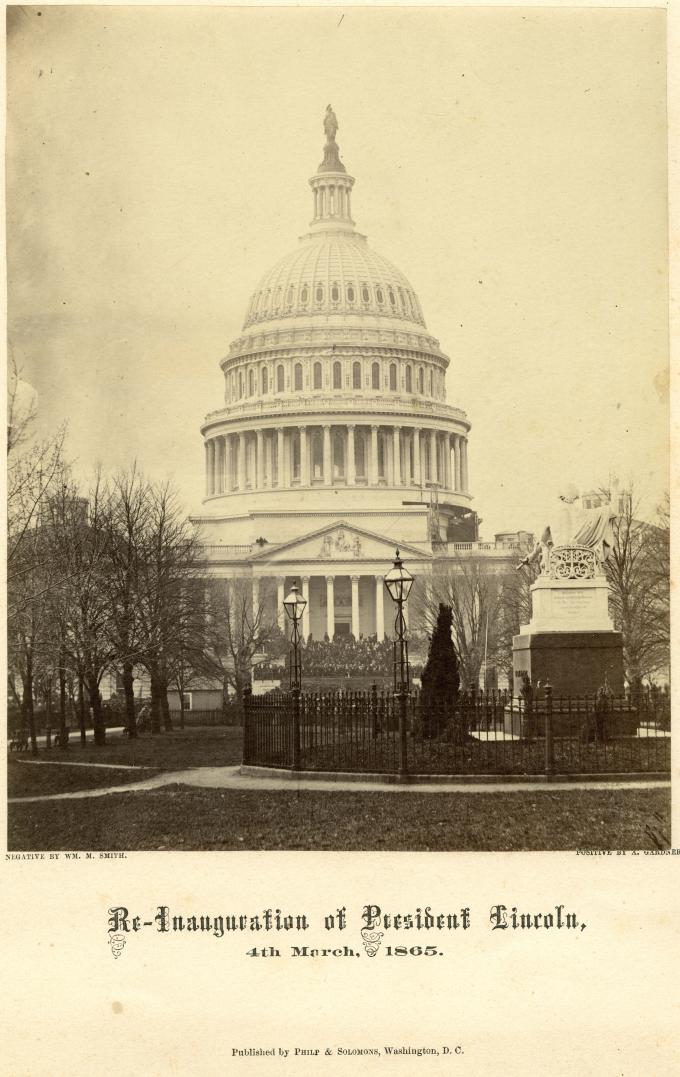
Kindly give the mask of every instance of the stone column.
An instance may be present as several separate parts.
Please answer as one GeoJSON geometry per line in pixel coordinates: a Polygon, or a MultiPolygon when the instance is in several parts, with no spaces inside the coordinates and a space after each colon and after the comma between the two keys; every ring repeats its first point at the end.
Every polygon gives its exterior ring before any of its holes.
{"type": "Polygon", "coordinates": [[[327,600],[327,622],[326,631],[329,638],[332,642],[335,631],[334,604],[334,576],[326,576],[327,600]]]}
{"type": "Polygon", "coordinates": [[[285,593],[285,577],[277,577],[277,609],[276,611],[278,627],[283,631],[285,630],[285,624],[286,616],[283,604],[285,593]]]}
{"type": "Polygon", "coordinates": [[[371,432],[370,462],[369,475],[369,481],[372,486],[376,486],[378,482],[378,425],[371,425],[371,432]]]}
{"type": "Polygon", "coordinates": [[[209,495],[214,496],[216,492],[216,474],[217,470],[216,463],[216,439],[211,438],[209,442],[209,495]]]}
{"type": "Polygon", "coordinates": [[[239,435],[238,464],[238,487],[241,492],[244,492],[246,487],[246,435],[242,431],[239,435]]]}
{"type": "Polygon", "coordinates": [[[256,485],[258,489],[264,489],[264,476],[265,472],[264,465],[264,435],[262,430],[258,429],[256,433],[256,441],[257,445],[256,452],[256,485]]]}
{"type": "Polygon", "coordinates": [[[467,437],[461,438],[461,483],[463,492],[469,492],[468,477],[467,437]]]}
{"type": "Polygon", "coordinates": [[[384,576],[376,576],[375,583],[376,588],[375,593],[376,619],[376,632],[378,641],[383,641],[385,637],[384,610],[384,576]]]}
{"type": "Polygon", "coordinates": [[[283,428],[279,427],[277,430],[277,486],[279,489],[283,488],[284,480],[284,433],[283,428]]]}
{"type": "Polygon", "coordinates": [[[260,581],[258,577],[253,577],[252,582],[252,615],[253,625],[256,621],[259,613],[259,591],[260,581]]]}
{"type": "Polygon", "coordinates": [[[401,464],[401,448],[400,427],[396,426],[393,429],[393,483],[396,487],[402,485],[401,464]]]}
{"type": "Polygon", "coordinates": [[[207,439],[204,444],[205,454],[205,495],[206,497],[210,496],[210,444],[207,439]]]}
{"type": "Polygon", "coordinates": [[[347,427],[347,485],[354,485],[356,480],[355,455],[355,425],[350,423],[347,427]]]}
{"type": "Polygon", "coordinates": [[[444,436],[444,443],[445,453],[444,457],[445,467],[445,485],[448,490],[452,489],[451,455],[451,440],[450,435],[446,434],[444,436]]]}
{"type": "Polygon", "coordinates": [[[324,485],[328,486],[332,484],[331,438],[331,429],[330,425],[323,425],[323,477],[324,485]]]}
{"type": "Polygon", "coordinates": [[[232,476],[232,445],[230,436],[226,435],[224,439],[224,492],[229,493],[233,487],[232,476]]]}
{"type": "Polygon", "coordinates": [[[460,439],[459,435],[453,435],[454,451],[454,488],[457,492],[461,490],[461,479],[460,456],[460,439]]]}
{"type": "Polygon", "coordinates": [[[300,480],[302,486],[310,486],[309,463],[309,458],[307,432],[307,427],[303,425],[299,427],[300,445],[300,480]]]}
{"type": "Polygon", "coordinates": [[[423,485],[420,445],[420,432],[418,428],[413,431],[414,447],[414,478],[415,484],[419,486],[423,485]]]}
{"type": "Polygon", "coordinates": [[[309,576],[302,576],[302,596],[306,601],[306,605],[303,611],[302,620],[302,636],[305,643],[308,639],[310,630],[310,612],[309,595],[310,591],[309,584],[309,576]]]}
{"type": "Polygon", "coordinates": [[[351,631],[355,639],[358,640],[360,633],[360,620],[359,597],[359,576],[351,576],[351,631]]]}
{"type": "Polygon", "coordinates": [[[214,439],[213,486],[213,494],[220,494],[221,460],[221,439],[220,437],[214,439]]]}
{"type": "Polygon", "coordinates": [[[267,432],[265,436],[265,483],[267,487],[273,487],[273,442],[271,432],[267,432]]]}
{"type": "Polygon", "coordinates": [[[430,429],[429,434],[429,449],[430,471],[430,482],[438,482],[437,456],[437,440],[436,431],[430,429]]]}

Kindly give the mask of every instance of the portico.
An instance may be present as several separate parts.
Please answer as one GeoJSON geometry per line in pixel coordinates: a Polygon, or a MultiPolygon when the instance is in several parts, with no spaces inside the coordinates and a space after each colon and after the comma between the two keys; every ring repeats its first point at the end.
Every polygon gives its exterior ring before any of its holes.
{"type": "MultiPolygon", "coordinates": [[[[253,612],[254,618],[261,605],[268,620],[276,620],[283,631],[288,627],[283,611],[283,597],[296,581],[307,604],[302,616],[301,635],[304,640],[352,634],[356,638],[374,636],[380,641],[392,635],[391,605],[385,602],[384,576],[394,557],[394,546],[382,537],[351,525],[335,523],[296,540],[282,544],[272,551],[264,550],[250,559],[251,565],[231,575],[228,570],[218,572],[225,579],[251,579],[253,612]]],[[[402,551],[416,577],[429,578],[430,567],[427,555],[416,549],[405,546],[402,551]]]]}

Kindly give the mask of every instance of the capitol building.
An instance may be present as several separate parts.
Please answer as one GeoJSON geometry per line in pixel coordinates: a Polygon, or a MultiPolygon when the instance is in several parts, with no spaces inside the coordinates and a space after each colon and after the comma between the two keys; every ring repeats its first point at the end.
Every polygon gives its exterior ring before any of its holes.
{"type": "Polygon", "coordinates": [[[446,374],[450,360],[428,330],[418,296],[404,274],[370,246],[353,222],[353,177],[346,171],[336,140],[337,122],[330,106],[326,113],[323,161],[309,181],[311,221],[295,248],[264,274],[247,305],[242,330],[221,362],[223,406],[207,415],[201,429],[205,447],[205,494],[201,512],[192,518],[202,534],[210,576],[252,580],[253,603],[271,603],[271,613],[283,624],[283,596],[295,579],[307,601],[302,635],[319,639],[345,633],[383,638],[391,633],[392,611],[385,608],[384,574],[392,565],[396,545],[421,587],[431,575],[433,562],[476,547],[492,557],[497,544],[479,544],[470,488],[468,443],[471,424],[462,408],[446,399],[446,374]]]}

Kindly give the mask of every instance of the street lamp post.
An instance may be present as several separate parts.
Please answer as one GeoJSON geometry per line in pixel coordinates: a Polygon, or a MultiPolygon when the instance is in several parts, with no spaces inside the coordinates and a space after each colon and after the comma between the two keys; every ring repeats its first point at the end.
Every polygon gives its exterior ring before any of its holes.
{"type": "Polygon", "coordinates": [[[385,585],[397,608],[395,623],[394,656],[394,690],[399,710],[399,732],[400,754],[399,773],[403,778],[408,772],[407,758],[406,715],[407,702],[410,691],[408,655],[408,642],[406,638],[406,626],[403,610],[411,589],[414,578],[404,566],[397,548],[393,568],[385,575],[385,585]]]}
{"type": "Polygon", "coordinates": [[[284,609],[292,624],[292,633],[291,640],[292,644],[290,674],[290,684],[293,703],[293,753],[292,766],[294,770],[300,769],[300,699],[302,680],[302,671],[299,626],[307,602],[299,592],[295,581],[290,592],[284,599],[284,609]]]}

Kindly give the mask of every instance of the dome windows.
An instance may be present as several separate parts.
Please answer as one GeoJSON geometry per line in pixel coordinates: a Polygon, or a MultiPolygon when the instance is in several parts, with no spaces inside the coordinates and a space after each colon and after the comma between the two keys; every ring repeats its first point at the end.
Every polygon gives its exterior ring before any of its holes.
{"type": "Polygon", "coordinates": [[[391,363],[389,369],[389,389],[392,391],[396,391],[397,387],[397,371],[396,364],[391,363]]]}
{"type": "Polygon", "coordinates": [[[405,371],[405,388],[407,393],[412,393],[413,389],[412,367],[409,365],[407,365],[405,371]]]}
{"type": "Polygon", "coordinates": [[[364,304],[368,304],[370,301],[370,294],[369,289],[367,284],[362,285],[361,294],[362,300],[364,304]]]}
{"type": "Polygon", "coordinates": [[[303,382],[302,367],[301,363],[296,363],[294,369],[294,387],[295,391],[301,391],[303,387],[303,382]]]}
{"type": "Polygon", "coordinates": [[[313,388],[316,390],[322,390],[322,363],[318,361],[314,363],[313,372],[313,388]]]}
{"type": "Polygon", "coordinates": [[[358,361],[354,361],[352,368],[352,387],[355,389],[361,389],[362,384],[361,367],[361,363],[358,361]]]}
{"type": "Polygon", "coordinates": [[[262,395],[268,395],[268,371],[266,367],[263,367],[261,371],[261,391],[262,395]]]}
{"type": "Polygon", "coordinates": [[[337,303],[339,301],[340,295],[339,287],[337,282],[333,282],[331,289],[331,299],[333,303],[337,303]]]}
{"type": "Polygon", "coordinates": [[[305,282],[302,287],[300,295],[300,302],[303,306],[308,303],[309,295],[309,291],[308,286],[305,282]]]}
{"type": "Polygon", "coordinates": [[[429,374],[429,395],[433,397],[433,373],[432,369],[430,369],[429,374]]]}
{"type": "Polygon", "coordinates": [[[417,372],[418,392],[423,395],[424,392],[424,372],[422,367],[419,367],[417,372]]]}
{"type": "Polygon", "coordinates": [[[280,307],[282,296],[282,290],[281,286],[277,286],[274,297],[274,306],[276,310],[280,307]]]}
{"type": "Polygon", "coordinates": [[[376,296],[378,304],[382,306],[384,303],[384,294],[382,289],[379,285],[376,288],[376,296]]]}
{"type": "Polygon", "coordinates": [[[380,366],[378,362],[373,362],[371,369],[371,381],[372,389],[376,390],[380,390],[380,366]]]}
{"type": "Polygon", "coordinates": [[[394,292],[392,288],[393,287],[389,287],[388,294],[390,304],[394,309],[396,306],[396,300],[394,292]]]}
{"type": "Polygon", "coordinates": [[[284,368],[282,364],[279,364],[277,368],[276,377],[276,392],[283,392],[285,383],[284,378],[284,368]]]}
{"type": "Polygon", "coordinates": [[[292,284],[288,286],[286,297],[286,304],[288,308],[292,307],[294,299],[294,288],[292,284]]]}
{"type": "Polygon", "coordinates": [[[322,304],[324,299],[324,289],[322,283],[317,283],[315,291],[315,300],[317,304],[322,304]]]}
{"type": "Polygon", "coordinates": [[[255,393],[255,372],[251,367],[248,371],[248,395],[252,397],[255,393]]]}
{"type": "Polygon", "coordinates": [[[355,303],[356,295],[355,289],[353,284],[347,284],[347,301],[351,304],[355,303]]]}
{"type": "Polygon", "coordinates": [[[333,389],[338,390],[342,388],[342,367],[340,361],[335,361],[333,364],[333,389]]]}

